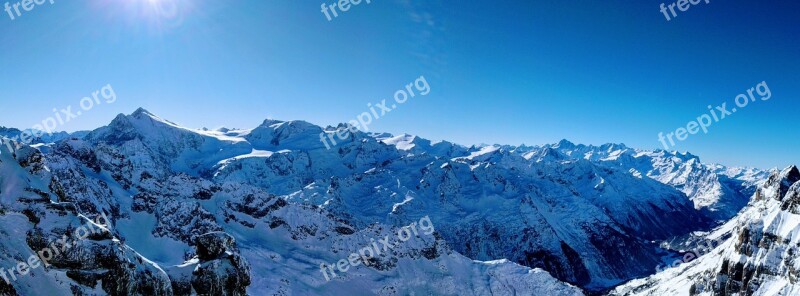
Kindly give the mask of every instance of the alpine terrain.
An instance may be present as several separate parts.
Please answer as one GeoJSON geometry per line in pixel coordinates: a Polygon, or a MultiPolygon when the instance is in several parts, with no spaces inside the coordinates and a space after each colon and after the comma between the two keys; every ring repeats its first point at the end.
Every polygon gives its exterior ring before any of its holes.
{"type": "MultiPolygon", "coordinates": [[[[466,295],[577,295],[610,293],[616,295],[772,295],[797,293],[797,231],[800,220],[800,174],[795,167],[773,172],[703,163],[696,155],[659,150],[645,151],[620,144],[580,145],[567,141],[539,146],[482,145],[468,147],[448,142],[434,142],[412,135],[352,132],[329,149],[319,139],[342,134],[348,125],[322,127],[303,121],[266,120],[252,129],[189,129],[140,109],[92,131],[39,137],[31,146],[5,139],[0,147],[0,243],[0,268],[15,275],[0,283],[0,294],[11,295],[466,295]],[[721,242],[709,253],[659,273],[660,268],[687,254],[686,246],[703,239],[721,242]],[[94,230],[86,237],[78,235],[81,228],[94,230]],[[58,248],[49,258],[38,252],[58,248]],[[28,260],[32,255],[40,261],[38,268],[28,260]]],[[[3,127],[0,134],[11,140],[22,131],[3,127]]]]}

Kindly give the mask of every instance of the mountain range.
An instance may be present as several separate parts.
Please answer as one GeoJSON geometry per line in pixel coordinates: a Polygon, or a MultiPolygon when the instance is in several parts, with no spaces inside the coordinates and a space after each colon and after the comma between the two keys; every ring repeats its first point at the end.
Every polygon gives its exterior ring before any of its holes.
{"type": "MultiPolygon", "coordinates": [[[[582,145],[567,141],[537,146],[483,145],[470,147],[444,141],[434,142],[413,135],[355,132],[329,149],[319,138],[348,129],[347,125],[321,127],[304,121],[266,120],[253,129],[190,129],[140,109],[92,131],[43,137],[31,145],[14,142],[0,146],[0,231],[7,239],[0,243],[0,267],[12,267],[98,216],[108,217],[102,235],[81,239],[43,266],[9,283],[0,281],[0,294],[19,295],[66,294],[85,295],[342,295],[429,295],[562,295],[607,294],[620,295],[751,294],[796,291],[796,237],[800,176],[795,168],[767,171],[703,163],[695,154],[635,149],[622,144],[582,145]],[[416,232],[410,240],[397,240],[360,266],[353,266],[331,278],[330,267],[380,240],[398,237],[408,225],[427,217],[435,231],[430,235],[416,232]],[[663,272],[659,268],[683,257],[692,243],[712,238],[720,243],[712,252],[663,272]]],[[[0,127],[0,135],[13,139],[21,130],[0,127]]]]}

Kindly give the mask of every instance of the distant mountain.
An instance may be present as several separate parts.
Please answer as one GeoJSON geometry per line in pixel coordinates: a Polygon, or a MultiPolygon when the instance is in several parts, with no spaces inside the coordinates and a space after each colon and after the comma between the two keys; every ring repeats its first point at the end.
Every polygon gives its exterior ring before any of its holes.
{"type": "Polygon", "coordinates": [[[90,132],[88,131],[79,131],[71,133],[63,132],[48,133],[31,129],[21,130],[14,128],[8,128],[0,126],[0,137],[4,137],[10,139],[14,139],[18,141],[22,141],[21,137],[20,137],[23,132],[28,132],[32,137],[29,144],[44,144],[53,143],[72,137],[81,138],[90,132]]]}
{"type": "MultiPolygon", "coordinates": [[[[41,190],[60,196],[58,201],[74,205],[76,213],[89,217],[105,213],[111,221],[109,227],[121,242],[163,270],[171,282],[171,293],[178,294],[221,286],[209,276],[194,276],[191,269],[228,265],[230,285],[220,288],[234,295],[244,290],[253,295],[368,293],[373,294],[501,295],[520,294],[575,295],[583,292],[564,281],[592,292],[602,291],[632,279],[648,276],[676,252],[662,248],[660,243],[717,226],[740,211],[768,173],[759,170],[704,164],[695,156],[673,152],[636,150],[617,143],[591,147],[566,141],[542,146],[511,146],[491,145],[467,147],[445,141],[435,143],[416,136],[355,132],[335,143],[319,141],[343,133],[346,125],[322,127],[303,121],[266,120],[254,129],[189,129],[140,109],[129,115],[119,115],[108,125],[84,135],[64,137],[39,148],[42,163],[52,174],[52,186],[41,190]],[[320,265],[334,263],[380,239],[394,234],[426,216],[436,228],[431,236],[417,234],[413,240],[398,244],[370,261],[372,266],[356,266],[327,282],[320,265]],[[213,257],[204,256],[207,246],[221,246],[213,257]]],[[[95,290],[94,282],[68,275],[52,288],[67,288],[88,293],[95,290]]],[[[56,277],[64,268],[49,270],[46,276],[56,277]]],[[[218,274],[222,270],[210,269],[208,274],[218,274]]]]}

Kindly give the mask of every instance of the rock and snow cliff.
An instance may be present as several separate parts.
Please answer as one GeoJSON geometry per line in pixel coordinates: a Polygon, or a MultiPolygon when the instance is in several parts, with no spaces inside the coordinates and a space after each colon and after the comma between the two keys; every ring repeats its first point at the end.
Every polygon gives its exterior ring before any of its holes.
{"type": "Polygon", "coordinates": [[[797,282],[800,271],[800,207],[800,173],[796,167],[792,166],[780,172],[775,172],[755,193],[750,203],[737,216],[708,235],[707,239],[717,242],[710,245],[714,248],[707,254],[695,260],[664,271],[647,278],[633,281],[615,289],[612,295],[800,295],[800,286],[797,282]]]}

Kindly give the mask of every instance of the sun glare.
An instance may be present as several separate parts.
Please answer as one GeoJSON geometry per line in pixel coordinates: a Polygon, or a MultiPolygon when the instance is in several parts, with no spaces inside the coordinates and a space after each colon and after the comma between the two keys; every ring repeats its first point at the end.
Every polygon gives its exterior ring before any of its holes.
{"type": "Polygon", "coordinates": [[[152,28],[158,31],[166,31],[181,26],[185,15],[192,5],[191,1],[179,0],[136,0],[124,2],[121,12],[120,13],[133,24],[140,24],[145,23],[152,28]]]}

